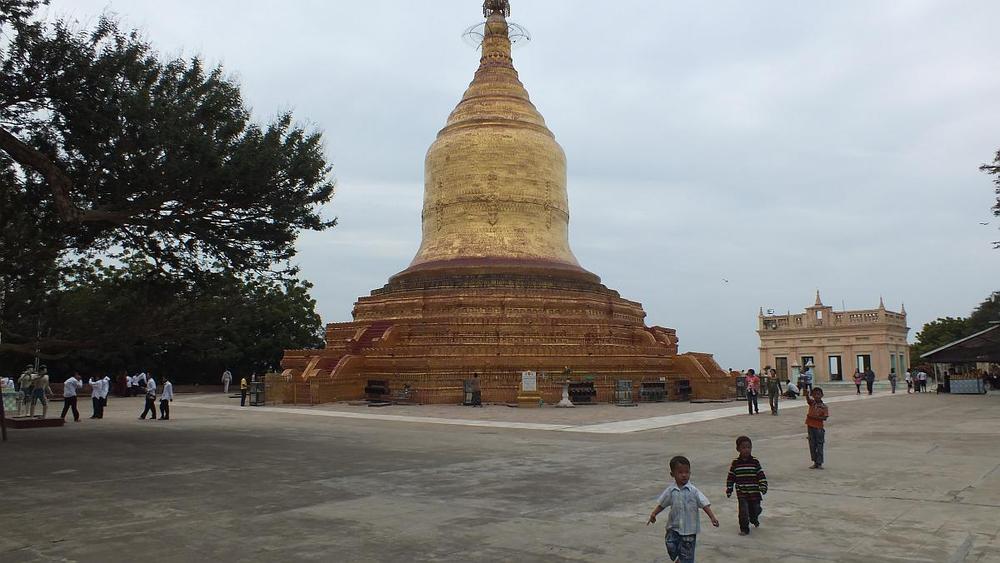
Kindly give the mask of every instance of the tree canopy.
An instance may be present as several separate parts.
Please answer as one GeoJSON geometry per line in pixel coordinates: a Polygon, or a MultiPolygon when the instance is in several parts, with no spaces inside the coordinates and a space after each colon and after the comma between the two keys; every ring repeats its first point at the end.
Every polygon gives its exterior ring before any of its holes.
{"type": "MultiPolygon", "coordinates": [[[[996,202],[992,208],[993,214],[998,217],[1000,217],[1000,150],[998,150],[992,163],[981,166],[980,169],[993,177],[993,181],[995,186],[994,190],[997,196],[996,202]]],[[[994,246],[1000,250],[1000,241],[995,241],[994,246]]]]}
{"type": "Polygon", "coordinates": [[[919,356],[956,340],[969,336],[989,327],[991,322],[1000,320],[1000,299],[990,296],[979,304],[968,317],[947,317],[939,318],[924,325],[916,335],[916,341],[910,348],[911,365],[916,365],[922,361],[919,356]]]}
{"type": "MultiPolygon", "coordinates": [[[[39,14],[46,0],[0,0],[0,353],[29,354],[40,339],[43,356],[98,359],[101,354],[127,355],[128,351],[115,346],[118,328],[155,348],[149,354],[172,348],[165,343],[176,336],[193,350],[209,336],[192,328],[221,328],[209,322],[212,316],[226,317],[210,303],[239,308],[233,295],[242,295],[245,303],[303,310],[289,312],[297,324],[292,328],[263,313],[261,319],[273,323],[263,340],[282,340],[282,346],[311,345],[320,328],[306,284],[295,279],[295,240],[300,230],[324,230],[336,225],[319,210],[333,196],[334,184],[319,132],[301,128],[288,111],[263,124],[254,122],[237,83],[219,66],[207,67],[200,57],[163,59],[144,36],[105,16],[87,29],[65,20],[47,21],[39,14]],[[144,309],[162,317],[158,322],[134,323],[144,309]]],[[[221,350],[236,341],[215,338],[221,350]]]]}

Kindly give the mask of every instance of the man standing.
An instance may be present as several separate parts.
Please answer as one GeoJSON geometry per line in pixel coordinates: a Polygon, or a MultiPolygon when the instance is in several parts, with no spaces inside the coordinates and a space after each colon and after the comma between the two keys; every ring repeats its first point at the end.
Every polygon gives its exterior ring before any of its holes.
{"type": "Polygon", "coordinates": [[[91,395],[93,411],[91,419],[101,418],[101,413],[102,407],[101,398],[102,394],[103,380],[99,379],[95,380],[92,376],[88,382],[92,389],[91,395]]]}
{"type": "Polygon", "coordinates": [[[44,365],[39,367],[38,373],[33,373],[30,386],[32,390],[32,395],[30,405],[29,417],[34,417],[34,409],[36,402],[42,402],[42,412],[41,419],[47,416],[48,395],[52,393],[49,383],[49,377],[47,373],[47,369],[44,365]]]}
{"type": "Polygon", "coordinates": [[[919,392],[926,392],[927,388],[927,383],[928,377],[927,373],[920,369],[918,376],[919,392]]]}
{"type": "Polygon", "coordinates": [[[169,402],[174,399],[172,383],[166,375],[165,378],[160,400],[160,420],[169,420],[169,402]]]}
{"type": "Polygon", "coordinates": [[[769,376],[768,381],[768,387],[769,403],[772,415],[778,415],[778,404],[781,393],[782,395],[781,383],[774,368],[769,368],[767,374],[769,376]]]}
{"type": "Polygon", "coordinates": [[[222,382],[224,389],[224,394],[228,394],[229,387],[232,379],[232,375],[229,369],[227,368],[222,375],[222,382]]]}
{"type": "Polygon", "coordinates": [[[108,397],[110,393],[111,387],[112,382],[110,377],[106,375],[101,382],[103,382],[101,402],[101,414],[100,418],[103,418],[103,413],[107,406],[108,401],[108,397]]]}
{"type": "Polygon", "coordinates": [[[891,369],[888,379],[890,383],[891,389],[891,394],[896,394],[897,376],[895,369],[891,369]]]}
{"type": "Polygon", "coordinates": [[[80,415],[77,406],[77,393],[83,386],[82,378],[78,372],[74,372],[73,376],[67,379],[64,383],[63,392],[64,402],[64,406],[60,417],[65,421],[66,414],[71,408],[75,422],[80,422],[80,415]]]}
{"type": "Polygon", "coordinates": [[[246,378],[242,377],[240,382],[241,402],[241,407],[245,406],[248,389],[248,383],[246,378]]]}
{"type": "Polygon", "coordinates": [[[18,380],[18,390],[23,393],[25,399],[29,399],[31,392],[32,368],[29,366],[21,375],[18,380]]]}
{"type": "Polygon", "coordinates": [[[875,373],[870,367],[865,370],[864,374],[864,378],[866,383],[868,395],[873,395],[873,386],[875,379],[875,373]]]}
{"type": "Polygon", "coordinates": [[[147,413],[151,413],[151,417],[150,420],[157,420],[155,401],[156,395],[156,381],[151,376],[146,379],[145,409],[140,416],[140,419],[145,419],[147,413]]]}

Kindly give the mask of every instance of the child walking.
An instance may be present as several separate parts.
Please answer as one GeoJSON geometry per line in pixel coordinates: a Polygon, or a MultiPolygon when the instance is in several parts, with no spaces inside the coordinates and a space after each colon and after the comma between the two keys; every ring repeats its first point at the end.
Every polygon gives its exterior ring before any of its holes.
{"type": "Polygon", "coordinates": [[[825,434],[824,423],[829,415],[829,411],[823,400],[823,390],[817,387],[813,389],[811,395],[806,396],[809,405],[806,420],[810,453],[813,464],[810,468],[815,469],[823,469],[825,434]]]}
{"type": "Polygon", "coordinates": [[[735,487],[737,493],[740,535],[749,535],[750,531],[749,525],[752,523],[755,527],[759,527],[759,517],[762,511],[761,504],[762,496],[767,493],[768,487],[766,476],[759,461],[752,456],[752,440],[746,436],[739,436],[736,441],[736,448],[739,455],[732,463],[727,477],[726,490],[727,498],[731,497],[735,487]]]}
{"type": "Polygon", "coordinates": [[[711,509],[710,502],[701,491],[689,482],[691,469],[690,461],[685,456],[675,456],[669,461],[670,473],[674,480],[659,496],[656,506],[650,514],[647,525],[655,523],[657,515],[666,508],[670,508],[666,525],[665,545],[670,560],[679,563],[693,563],[695,551],[697,534],[700,533],[700,515],[698,510],[702,508],[709,517],[714,527],[719,527],[719,521],[711,509]]]}

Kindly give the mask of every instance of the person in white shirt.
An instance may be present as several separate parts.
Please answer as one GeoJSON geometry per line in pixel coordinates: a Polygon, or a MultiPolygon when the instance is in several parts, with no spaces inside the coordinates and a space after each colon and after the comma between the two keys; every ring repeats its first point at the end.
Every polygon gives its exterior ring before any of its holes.
{"type": "Polygon", "coordinates": [[[101,418],[101,409],[102,405],[101,398],[103,386],[103,380],[99,379],[95,380],[92,376],[88,382],[92,389],[91,396],[92,400],[93,412],[91,419],[101,418]]]}
{"type": "Polygon", "coordinates": [[[790,380],[786,382],[786,389],[784,395],[788,398],[793,399],[797,398],[798,394],[799,394],[799,390],[795,383],[790,380]]]}
{"type": "Polygon", "coordinates": [[[165,376],[163,388],[160,399],[160,420],[169,420],[169,402],[174,399],[173,390],[173,386],[168,377],[165,376]]]}
{"type": "Polygon", "coordinates": [[[927,373],[921,370],[917,375],[917,380],[918,386],[917,388],[918,392],[927,392],[927,380],[928,378],[927,373]]]}
{"type": "Polygon", "coordinates": [[[74,372],[74,375],[66,380],[63,389],[64,405],[61,416],[64,421],[67,413],[71,408],[75,422],[80,422],[80,415],[77,406],[77,393],[83,386],[82,378],[78,372],[74,372]]]}
{"type": "Polygon", "coordinates": [[[230,370],[226,369],[222,375],[222,382],[224,389],[224,394],[228,394],[229,387],[232,380],[232,375],[230,370]]]}
{"type": "Polygon", "coordinates": [[[156,383],[154,378],[150,376],[146,380],[145,408],[139,418],[145,420],[147,413],[151,413],[151,420],[157,420],[155,401],[156,395],[156,383]]]}
{"type": "Polygon", "coordinates": [[[104,410],[107,406],[108,401],[108,397],[110,393],[112,382],[111,378],[106,375],[102,380],[101,408],[101,418],[103,418],[103,414],[104,410]]]}

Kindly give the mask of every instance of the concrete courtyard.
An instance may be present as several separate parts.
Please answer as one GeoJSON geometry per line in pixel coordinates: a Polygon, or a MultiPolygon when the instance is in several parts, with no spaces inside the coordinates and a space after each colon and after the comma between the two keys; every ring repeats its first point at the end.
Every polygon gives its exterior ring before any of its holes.
{"type": "Polygon", "coordinates": [[[827,436],[827,469],[810,471],[800,400],[786,402],[781,416],[738,414],[742,404],[657,404],[628,409],[605,406],[520,411],[500,406],[473,409],[446,406],[369,408],[340,405],[298,409],[238,408],[238,401],[218,395],[179,395],[168,421],[137,421],[140,399],[111,399],[106,418],[50,429],[10,431],[10,441],[0,445],[4,481],[0,485],[0,561],[547,561],[666,561],[662,524],[644,525],[655,498],[668,482],[666,463],[671,455],[684,454],[693,460],[693,481],[708,495],[723,525],[715,530],[703,515],[697,561],[1000,562],[1000,396],[896,395],[880,393],[871,398],[834,394],[827,436]],[[760,527],[748,537],[737,536],[736,499],[725,499],[724,482],[736,435],[749,434],[771,482],[760,527]]]}

